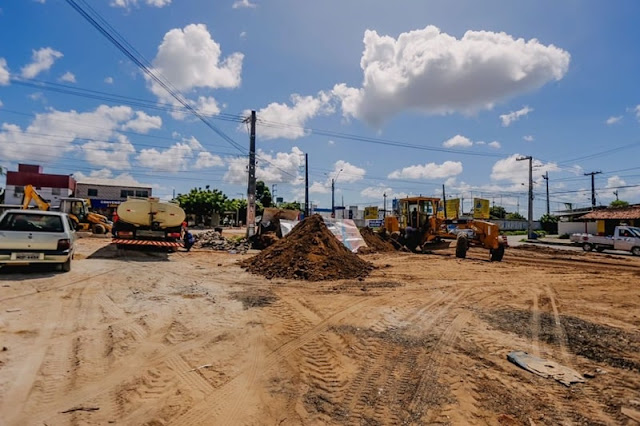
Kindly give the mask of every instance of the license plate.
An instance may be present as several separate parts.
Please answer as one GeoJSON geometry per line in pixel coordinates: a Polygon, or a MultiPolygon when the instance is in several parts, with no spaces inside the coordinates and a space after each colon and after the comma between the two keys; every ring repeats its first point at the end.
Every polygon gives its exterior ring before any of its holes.
{"type": "Polygon", "coordinates": [[[15,259],[18,260],[39,260],[40,258],[40,254],[38,253],[16,253],[15,255],[15,259]]]}

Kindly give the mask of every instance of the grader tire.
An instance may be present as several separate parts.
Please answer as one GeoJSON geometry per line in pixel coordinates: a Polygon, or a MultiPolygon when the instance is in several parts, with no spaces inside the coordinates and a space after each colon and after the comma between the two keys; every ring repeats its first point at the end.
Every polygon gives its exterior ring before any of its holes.
{"type": "Polygon", "coordinates": [[[456,248],[456,257],[458,258],[465,259],[469,246],[468,237],[465,235],[459,235],[457,239],[456,248]]]}
{"type": "Polygon", "coordinates": [[[491,255],[490,260],[493,262],[501,262],[504,256],[505,248],[504,244],[500,244],[497,249],[492,249],[491,251],[491,255]]]}
{"type": "Polygon", "coordinates": [[[100,224],[97,224],[93,226],[93,233],[96,234],[101,235],[105,233],[106,231],[106,229],[104,225],[100,224]]]}

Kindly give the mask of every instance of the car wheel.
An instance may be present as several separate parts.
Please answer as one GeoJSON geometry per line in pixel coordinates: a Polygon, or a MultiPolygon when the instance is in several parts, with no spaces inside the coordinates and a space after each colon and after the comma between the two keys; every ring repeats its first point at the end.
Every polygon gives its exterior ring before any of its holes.
{"type": "Polygon", "coordinates": [[[631,251],[632,254],[636,256],[640,256],[640,247],[633,247],[631,251]]]}
{"type": "Polygon", "coordinates": [[[591,252],[593,249],[593,245],[590,243],[584,243],[583,246],[583,250],[587,252],[591,252]]]}
{"type": "Polygon", "coordinates": [[[63,272],[69,272],[71,269],[71,257],[69,257],[66,262],[60,264],[60,270],[63,272]]]}

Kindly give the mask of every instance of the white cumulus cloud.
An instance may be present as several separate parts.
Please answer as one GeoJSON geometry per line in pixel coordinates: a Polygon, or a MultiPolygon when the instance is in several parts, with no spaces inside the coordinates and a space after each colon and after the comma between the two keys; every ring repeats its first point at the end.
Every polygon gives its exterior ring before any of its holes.
{"type": "Polygon", "coordinates": [[[324,183],[319,182],[315,180],[309,188],[309,192],[312,193],[321,194],[325,194],[330,193],[330,184],[329,186],[326,182],[324,183]]]}
{"type": "Polygon", "coordinates": [[[244,8],[255,8],[258,6],[254,3],[251,3],[250,0],[238,0],[233,3],[232,7],[233,9],[244,8]]]}
{"type": "Polygon", "coordinates": [[[74,74],[68,71],[62,75],[59,79],[59,81],[72,83],[76,83],[76,78],[74,74]]]}
{"type": "MultiPolygon", "coordinates": [[[[307,134],[304,127],[307,121],[320,114],[328,114],[334,111],[330,101],[330,96],[324,92],[320,92],[316,97],[312,96],[301,96],[295,93],[291,97],[291,106],[279,103],[272,103],[257,112],[259,132],[262,139],[272,139],[281,138],[294,140],[303,137],[307,134]]],[[[245,115],[249,115],[249,111],[245,111],[245,115]]]]}
{"type": "Polygon", "coordinates": [[[89,173],[88,175],[80,171],[73,173],[75,179],[80,183],[112,185],[117,186],[139,186],[152,187],[153,185],[140,182],[129,173],[122,173],[116,176],[114,176],[111,170],[104,168],[103,169],[95,170],[89,173]]]}
{"type": "MultiPolygon", "coordinates": [[[[237,88],[241,82],[242,65],[244,56],[242,53],[234,53],[223,59],[220,44],[213,40],[205,24],[190,24],[182,29],[176,28],[171,30],[166,33],[155,57],[152,62],[153,70],[165,78],[178,90],[187,92],[199,88],[215,89],[220,88],[237,88]]],[[[175,102],[165,90],[154,82],[150,81],[152,92],[164,101],[175,102]]]]}
{"type": "Polygon", "coordinates": [[[552,45],[545,45],[534,39],[529,40],[517,39],[508,34],[485,31],[468,31],[459,39],[442,32],[436,26],[428,26],[423,29],[400,34],[397,40],[389,36],[380,36],[376,31],[366,30],[364,37],[364,50],[360,64],[365,78],[361,88],[351,88],[343,84],[335,85],[333,93],[341,99],[343,116],[361,119],[376,127],[394,115],[406,110],[412,110],[435,114],[443,114],[455,112],[470,113],[480,110],[492,108],[495,103],[539,88],[551,81],[563,78],[569,67],[570,53],[552,45]]]}
{"type": "Polygon", "coordinates": [[[151,116],[142,111],[136,111],[136,117],[133,119],[122,125],[122,130],[130,130],[141,133],[148,133],[150,130],[162,128],[162,121],[161,117],[157,116],[151,116]]]}
{"type": "MultiPolygon", "coordinates": [[[[500,160],[493,164],[491,175],[491,179],[497,181],[508,181],[514,184],[527,183],[529,178],[529,173],[528,160],[520,161],[516,159],[524,157],[518,153],[511,156],[500,160]]],[[[544,174],[548,172],[552,172],[560,170],[556,163],[545,163],[539,160],[533,159],[533,175],[535,181],[541,181],[544,174]]]]}
{"type": "Polygon", "coordinates": [[[49,47],[47,47],[32,51],[32,62],[21,69],[22,78],[33,78],[42,72],[50,69],[56,60],[63,57],[62,53],[49,47]]]}
{"type": "Polygon", "coordinates": [[[532,112],[533,112],[533,108],[526,106],[521,109],[516,111],[513,111],[507,114],[499,115],[502,122],[502,127],[508,127],[511,123],[516,121],[532,112]]]}
{"type": "Polygon", "coordinates": [[[444,142],[443,143],[443,147],[451,148],[454,147],[469,147],[473,145],[472,141],[466,137],[459,135],[457,135],[453,137],[444,142]]]}
{"type": "MultiPolygon", "coordinates": [[[[128,9],[132,7],[138,6],[139,0],[112,0],[110,4],[113,7],[119,7],[128,9]]],[[[172,0],[145,0],[144,3],[149,6],[161,8],[170,5],[172,0]]]]}
{"type": "Polygon", "coordinates": [[[621,121],[623,117],[621,116],[611,116],[606,120],[606,124],[609,125],[617,124],[617,123],[621,122],[621,121]]]}
{"type": "Polygon", "coordinates": [[[634,109],[634,110],[636,114],[637,119],[640,120],[640,105],[637,105],[634,109]]]}
{"type": "Polygon", "coordinates": [[[4,85],[8,85],[10,80],[10,73],[8,69],[6,59],[0,57],[0,86],[4,85]]]}
{"type": "Polygon", "coordinates": [[[524,137],[523,135],[523,140],[525,140],[527,142],[533,142],[534,140],[534,136],[530,135],[525,135],[524,137]]]}
{"type": "Polygon", "coordinates": [[[461,162],[446,161],[441,164],[429,163],[422,165],[414,165],[406,167],[400,170],[396,170],[388,175],[388,179],[440,179],[458,175],[462,173],[463,167],[461,162]]]}
{"type": "Polygon", "coordinates": [[[496,141],[493,141],[489,143],[488,146],[492,148],[497,149],[501,148],[501,146],[500,142],[496,141]]]}
{"type": "Polygon", "coordinates": [[[356,182],[363,179],[366,173],[366,170],[343,160],[339,160],[334,163],[334,167],[328,178],[328,183],[333,178],[337,177],[340,182],[345,182],[349,183],[356,182]]]}
{"type": "Polygon", "coordinates": [[[117,142],[91,141],[83,144],[81,148],[87,161],[92,165],[101,166],[117,170],[121,170],[130,169],[129,156],[135,152],[135,148],[125,135],[117,135],[117,142]]]}
{"type": "Polygon", "coordinates": [[[153,148],[140,150],[136,158],[139,164],[144,167],[150,168],[154,171],[171,172],[176,172],[192,169],[199,169],[225,165],[221,158],[206,151],[195,137],[191,137],[175,144],[164,150],[153,148]]]}
{"type": "Polygon", "coordinates": [[[113,84],[114,80],[112,77],[109,76],[104,79],[105,84],[106,83],[109,84],[113,84]]]}
{"type": "MultiPolygon", "coordinates": [[[[262,180],[270,184],[277,183],[284,183],[299,184],[302,180],[301,170],[304,165],[304,154],[299,148],[294,146],[290,152],[267,153],[259,149],[256,154],[257,161],[256,172],[256,176],[258,180],[262,180]]],[[[246,184],[248,177],[248,158],[245,157],[227,158],[228,169],[224,176],[224,180],[229,183],[236,184],[246,184]]]]}

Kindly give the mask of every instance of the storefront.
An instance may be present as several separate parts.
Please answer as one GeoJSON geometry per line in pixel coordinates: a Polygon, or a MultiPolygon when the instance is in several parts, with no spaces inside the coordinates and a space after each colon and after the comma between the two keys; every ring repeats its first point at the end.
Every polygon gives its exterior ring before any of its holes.
{"type": "Polygon", "coordinates": [[[92,211],[103,215],[110,219],[113,215],[117,208],[123,201],[119,200],[90,199],[91,207],[92,211]]]}

